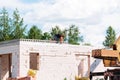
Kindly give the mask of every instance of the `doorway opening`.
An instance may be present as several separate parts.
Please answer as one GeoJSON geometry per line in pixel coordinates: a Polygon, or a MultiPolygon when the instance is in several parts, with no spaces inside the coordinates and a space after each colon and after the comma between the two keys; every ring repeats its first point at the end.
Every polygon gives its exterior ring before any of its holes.
{"type": "Polygon", "coordinates": [[[30,53],[30,69],[37,70],[39,70],[40,61],[39,57],[40,59],[39,54],[40,53],[30,53]]]}

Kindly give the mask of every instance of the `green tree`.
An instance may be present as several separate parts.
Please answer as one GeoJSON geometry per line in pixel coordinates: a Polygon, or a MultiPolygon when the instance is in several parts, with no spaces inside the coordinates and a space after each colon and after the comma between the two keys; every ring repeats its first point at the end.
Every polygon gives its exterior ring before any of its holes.
{"type": "Polygon", "coordinates": [[[65,29],[62,31],[62,35],[64,36],[64,41],[67,41],[67,35],[68,37],[67,32],[69,30],[65,29]]]}
{"type": "Polygon", "coordinates": [[[73,44],[79,44],[79,41],[83,41],[83,36],[80,36],[80,33],[78,27],[74,26],[76,25],[71,25],[69,29],[68,30],[68,43],[73,44]]]}
{"type": "Polygon", "coordinates": [[[59,41],[60,40],[60,36],[63,36],[64,38],[64,42],[66,40],[67,32],[67,30],[66,29],[62,30],[58,27],[60,26],[56,26],[53,28],[52,29],[50,33],[51,33],[51,38],[54,40],[59,41]]]}
{"type": "Polygon", "coordinates": [[[37,26],[33,25],[28,32],[28,38],[31,39],[42,39],[42,31],[40,29],[39,30],[37,26]]]}
{"type": "Polygon", "coordinates": [[[56,34],[61,34],[62,32],[60,28],[58,27],[60,26],[56,26],[54,27],[53,27],[50,33],[51,33],[52,40],[53,39],[54,39],[56,34]]]}
{"type": "Polygon", "coordinates": [[[9,40],[10,39],[11,29],[10,24],[10,20],[7,10],[4,8],[3,8],[0,14],[0,41],[9,40]]]}
{"type": "Polygon", "coordinates": [[[106,31],[106,35],[105,40],[103,43],[104,46],[107,47],[111,47],[113,44],[116,38],[116,34],[114,29],[113,29],[110,25],[106,31]]]}
{"type": "Polygon", "coordinates": [[[42,39],[45,40],[50,40],[51,38],[51,37],[50,33],[46,32],[44,33],[43,34],[42,39]]]}
{"type": "Polygon", "coordinates": [[[20,17],[19,12],[17,9],[13,12],[12,24],[11,28],[12,26],[12,35],[11,33],[12,39],[16,39],[25,38],[25,32],[27,25],[24,25],[23,20],[24,19],[20,17]]]}

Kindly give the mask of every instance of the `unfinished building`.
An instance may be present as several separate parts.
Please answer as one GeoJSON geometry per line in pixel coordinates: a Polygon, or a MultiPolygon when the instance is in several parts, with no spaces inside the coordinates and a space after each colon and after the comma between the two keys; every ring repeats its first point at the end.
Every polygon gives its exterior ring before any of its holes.
{"type": "Polygon", "coordinates": [[[87,77],[89,76],[90,68],[90,55],[93,48],[94,47],[86,46],[74,45],[55,43],[51,41],[45,41],[26,39],[16,39],[14,40],[0,42],[0,80],[5,80],[10,77],[12,78],[23,77],[27,76],[27,73],[29,69],[32,69],[37,70],[36,79],[37,80],[64,80],[65,78],[68,80],[74,80],[75,78],[75,76],[80,76],[82,77],[87,76],[87,77]]]}

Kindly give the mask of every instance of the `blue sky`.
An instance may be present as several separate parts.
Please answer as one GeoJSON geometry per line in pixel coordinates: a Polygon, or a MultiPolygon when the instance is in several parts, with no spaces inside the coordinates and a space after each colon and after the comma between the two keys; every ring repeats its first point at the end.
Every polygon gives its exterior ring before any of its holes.
{"type": "Polygon", "coordinates": [[[54,2],[54,0],[18,0],[21,2],[29,4],[37,3],[42,2],[46,3],[50,3],[50,4],[54,2]]]}
{"type": "Polygon", "coordinates": [[[98,46],[102,46],[102,42],[104,41],[105,37],[106,29],[110,26],[114,27],[113,28],[117,33],[117,38],[120,34],[120,4],[120,0],[0,0],[0,9],[2,9],[4,7],[10,11],[14,10],[16,7],[19,11],[22,18],[23,16],[25,24],[31,25],[35,25],[34,24],[38,26],[44,31],[50,31],[51,27],[53,27],[56,25],[60,26],[61,29],[67,28],[72,24],[74,24],[79,27],[79,29],[81,33],[84,37],[85,42],[88,42],[95,46],[98,45],[98,46]]]}
{"type": "Polygon", "coordinates": [[[38,0],[19,0],[22,1],[24,3],[35,3],[40,1],[38,0]]]}

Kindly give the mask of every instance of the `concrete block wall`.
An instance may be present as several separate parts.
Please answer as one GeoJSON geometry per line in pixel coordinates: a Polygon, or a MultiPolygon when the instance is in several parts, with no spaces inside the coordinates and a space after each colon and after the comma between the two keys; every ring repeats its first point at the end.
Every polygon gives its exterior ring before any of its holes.
{"type": "MultiPolygon", "coordinates": [[[[84,54],[88,54],[91,50],[91,48],[89,47],[76,46],[72,45],[64,44],[48,43],[34,42],[27,42],[21,41],[20,46],[20,58],[21,56],[20,61],[21,59],[20,63],[21,67],[20,65],[20,72],[21,70],[20,75],[22,76],[27,75],[27,72],[29,68],[29,53],[39,53],[40,55],[40,66],[38,71],[37,69],[37,77],[36,75],[37,80],[64,80],[64,78],[67,78],[69,80],[74,80],[76,75],[78,75],[78,66],[80,62],[83,58],[83,57],[78,60],[76,58],[75,54],[80,54],[80,53],[84,54]],[[25,60],[26,62],[26,63],[24,62],[25,60]],[[26,65],[27,67],[24,66],[26,65]],[[27,66],[26,64],[27,62],[27,66]]],[[[85,70],[83,71],[86,73],[87,73],[87,69],[86,68],[88,68],[88,66],[86,66],[88,60],[87,60],[85,56],[84,58],[86,63],[84,64],[85,66],[85,70]]],[[[85,77],[85,74],[84,75],[85,77]]]]}
{"type": "Polygon", "coordinates": [[[44,57],[41,59],[45,59],[41,61],[40,69],[37,73],[37,79],[46,80],[44,79],[51,80],[51,79],[53,80],[57,79],[55,80],[64,80],[65,76],[67,79],[72,79],[73,80],[74,76],[77,75],[77,67],[75,69],[75,66],[77,66],[75,63],[71,62],[68,62],[72,60],[70,60],[70,56],[69,58],[65,57],[48,57],[50,56],[46,57],[48,56],[44,57]],[[69,61],[67,61],[68,59],[69,61]]]}
{"type": "MultiPolygon", "coordinates": [[[[11,45],[6,46],[0,45],[0,55],[11,54],[12,59],[11,62],[11,67],[12,73],[15,73],[10,76],[14,77],[19,76],[19,45],[12,45],[12,43],[9,44],[11,45]],[[1,46],[2,46],[2,47],[1,48],[1,46]]],[[[1,65],[3,66],[6,64],[1,65]]],[[[4,58],[7,59],[7,58],[8,57],[4,58]]],[[[6,67],[8,67],[7,65],[6,67]]],[[[8,74],[7,72],[6,74],[8,74]]],[[[3,62],[2,61],[2,63],[3,63],[3,62]]],[[[8,76],[7,75],[7,77],[8,77],[8,76]]]]}

